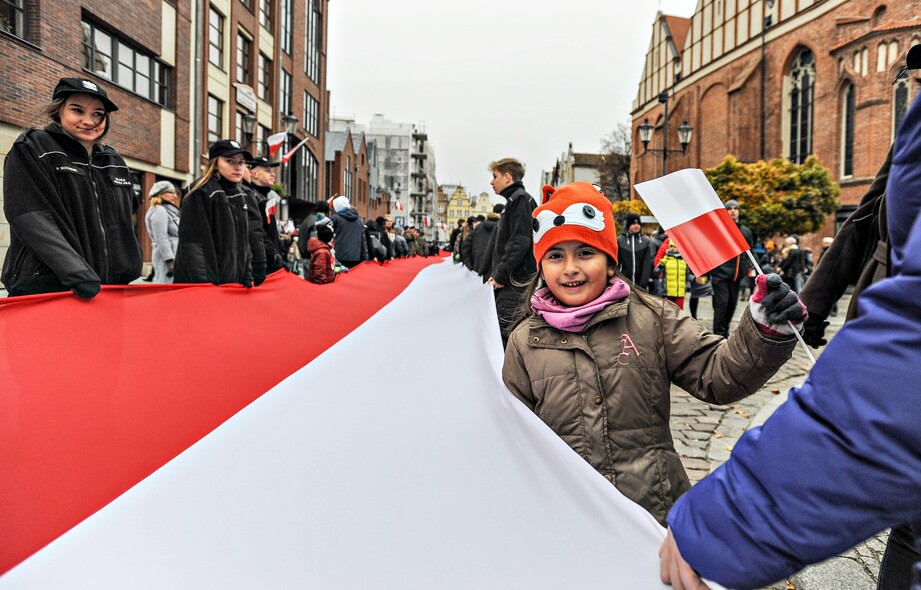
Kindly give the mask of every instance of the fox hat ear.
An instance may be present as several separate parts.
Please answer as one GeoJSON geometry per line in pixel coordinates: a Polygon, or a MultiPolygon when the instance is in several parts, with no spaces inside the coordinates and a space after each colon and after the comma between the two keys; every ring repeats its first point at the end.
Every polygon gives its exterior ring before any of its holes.
{"type": "Polygon", "coordinates": [[[541,191],[542,195],[542,199],[541,204],[547,203],[556,189],[550,185],[543,185],[541,191]]]}

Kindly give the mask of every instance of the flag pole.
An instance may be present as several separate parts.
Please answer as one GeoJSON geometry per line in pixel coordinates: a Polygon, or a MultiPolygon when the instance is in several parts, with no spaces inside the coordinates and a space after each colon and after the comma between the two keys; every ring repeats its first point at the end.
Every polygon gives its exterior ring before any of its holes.
{"type": "MultiPolygon", "coordinates": [[[[809,349],[796,326],[794,326],[792,322],[788,320],[788,323],[792,329],[795,336],[801,345],[807,356],[814,366],[816,359],[809,349]]],[[[750,249],[745,251],[758,274],[762,275],[765,274],[757,261],[753,255],[750,249]]]]}

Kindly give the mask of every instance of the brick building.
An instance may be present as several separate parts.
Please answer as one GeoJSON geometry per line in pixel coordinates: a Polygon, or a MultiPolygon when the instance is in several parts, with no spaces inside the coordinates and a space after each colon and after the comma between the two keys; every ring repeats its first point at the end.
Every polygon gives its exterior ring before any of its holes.
{"type": "MultiPolygon", "coordinates": [[[[0,84],[0,161],[24,127],[46,123],[35,118],[41,105],[49,102],[54,83],[62,76],[84,76],[103,86],[121,109],[112,116],[112,128],[105,141],[119,151],[132,170],[136,189],[143,197],[156,180],[167,179],[186,187],[200,172],[207,159],[208,146],[216,139],[235,138],[257,153],[267,153],[266,137],[287,130],[286,149],[307,140],[288,162],[279,179],[295,198],[317,200],[326,194],[322,172],[324,134],[327,126],[328,98],[326,87],[326,15],[328,0],[156,0],[51,2],[46,0],[14,0],[0,14],[0,76],[15,83],[0,84]]],[[[137,231],[147,261],[150,257],[150,244],[143,222],[147,198],[143,198],[137,231]]],[[[0,261],[9,245],[9,225],[0,214],[0,261]]]]}
{"type": "Polygon", "coordinates": [[[378,174],[372,158],[376,152],[376,142],[367,142],[365,135],[361,133],[353,135],[350,129],[343,131],[326,131],[325,165],[324,172],[326,186],[330,189],[330,196],[341,195],[348,197],[353,208],[355,208],[365,222],[387,214],[389,206],[389,197],[370,181],[378,174]]]}
{"type": "Polygon", "coordinates": [[[645,151],[637,129],[647,120],[656,128],[649,148],[669,148],[679,153],[668,153],[668,171],[689,167],[714,167],[729,153],[746,162],[781,156],[800,163],[813,152],[841,186],[842,207],[817,234],[806,239],[806,244],[815,247],[818,237],[835,233],[835,223],[844,220],[865,192],[886,155],[897,128],[919,86],[918,79],[905,75],[893,84],[911,46],[921,41],[921,4],[916,0],[888,5],[878,0],[700,0],[691,19],[658,14],[632,114],[633,150],[630,181],[635,184],[662,174],[662,155],[645,151]],[[686,120],[694,131],[686,153],[681,155],[677,129],[686,120]],[[668,146],[663,143],[666,108],[668,113],[668,146]]]}

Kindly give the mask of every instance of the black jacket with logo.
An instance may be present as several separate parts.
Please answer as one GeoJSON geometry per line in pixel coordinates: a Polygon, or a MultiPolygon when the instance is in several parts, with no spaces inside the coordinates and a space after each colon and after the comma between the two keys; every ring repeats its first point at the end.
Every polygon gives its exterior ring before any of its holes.
{"type": "Polygon", "coordinates": [[[4,211],[11,228],[10,244],[0,277],[11,296],[72,290],[79,283],[127,284],[141,274],[142,254],[131,218],[138,208],[139,200],[126,164],[116,151],[109,146],[97,145],[90,156],[79,142],[68,135],[56,124],[49,124],[44,130],[30,129],[21,134],[6,157],[4,168],[4,211]]]}
{"type": "Polygon", "coordinates": [[[179,229],[179,240],[174,269],[176,283],[199,283],[210,282],[214,284],[239,283],[249,286],[253,284],[252,261],[252,245],[259,240],[250,227],[248,197],[241,185],[228,182],[215,173],[205,184],[185,197],[182,202],[182,222],[179,229]]]}
{"type": "Polygon", "coordinates": [[[522,182],[516,182],[501,191],[501,196],[506,197],[506,207],[501,216],[496,229],[496,236],[493,257],[493,266],[491,276],[501,285],[524,284],[531,280],[538,270],[533,251],[532,212],[537,206],[533,199],[525,190],[522,182]]]}

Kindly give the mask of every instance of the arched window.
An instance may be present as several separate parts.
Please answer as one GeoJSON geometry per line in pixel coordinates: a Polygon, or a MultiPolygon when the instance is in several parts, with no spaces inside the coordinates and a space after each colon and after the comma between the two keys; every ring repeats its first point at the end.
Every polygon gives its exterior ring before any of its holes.
{"type": "Polygon", "coordinates": [[[789,118],[789,158],[792,162],[801,163],[812,153],[813,145],[813,121],[815,73],[815,58],[811,50],[803,48],[792,64],[790,75],[790,90],[787,98],[789,118]]]}
{"type": "Polygon", "coordinates": [[[842,176],[853,176],[854,131],[855,123],[855,106],[856,102],[855,97],[855,86],[849,82],[844,88],[842,95],[841,113],[842,127],[842,163],[841,172],[842,176]]]}
{"type": "Polygon", "coordinates": [[[909,101],[909,83],[910,79],[907,74],[903,74],[896,82],[894,86],[893,118],[892,137],[894,139],[907,112],[909,101]]]}

